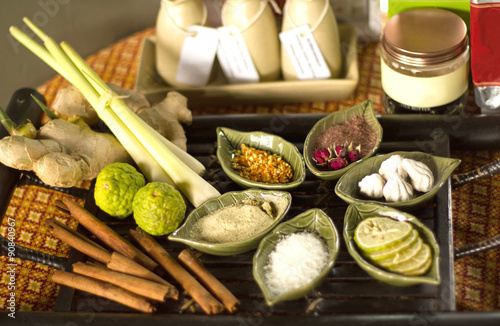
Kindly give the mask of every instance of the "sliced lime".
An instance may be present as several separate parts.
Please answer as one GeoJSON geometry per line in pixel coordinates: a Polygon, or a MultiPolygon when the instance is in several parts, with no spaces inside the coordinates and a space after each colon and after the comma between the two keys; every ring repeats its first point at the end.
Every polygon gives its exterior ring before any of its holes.
{"type": "Polygon", "coordinates": [[[413,229],[411,223],[398,221],[387,217],[374,217],[372,218],[368,218],[359,223],[354,232],[354,240],[363,252],[371,252],[392,247],[402,242],[409,236],[413,229]]]}
{"type": "Polygon", "coordinates": [[[388,248],[367,253],[366,252],[366,256],[375,263],[380,264],[377,262],[387,259],[391,258],[398,253],[407,249],[411,246],[415,244],[419,238],[418,231],[412,230],[409,236],[399,243],[395,245],[388,248]]]}
{"type": "Polygon", "coordinates": [[[423,240],[418,236],[418,232],[416,230],[411,234],[417,233],[417,240],[412,245],[397,252],[395,254],[388,258],[377,261],[375,263],[383,267],[388,268],[400,264],[404,263],[415,257],[422,249],[423,245],[423,240]]]}
{"type": "Polygon", "coordinates": [[[398,273],[408,275],[412,273],[416,272],[422,269],[432,261],[432,254],[429,245],[424,244],[421,250],[416,256],[409,260],[403,263],[392,266],[388,270],[398,273]]]}
{"type": "Polygon", "coordinates": [[[405,275],[410,276],[417,276],[424,275],[429,269],[432,265],[433,260],[431,259],[429,259],[427,263],[421,268],[410,272],[405,273],[405,275]]]}

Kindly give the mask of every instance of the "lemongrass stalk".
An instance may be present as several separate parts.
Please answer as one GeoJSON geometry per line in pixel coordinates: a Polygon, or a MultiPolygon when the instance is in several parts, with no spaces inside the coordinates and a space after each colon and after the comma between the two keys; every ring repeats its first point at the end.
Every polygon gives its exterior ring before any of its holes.
{"type": "Polygon", "coordinates": [[[215,198],[221,195],[211,184],[206,181],[199,175],[189,168],[163,144],[161,140],[155,136],[152,132],[141,123],[141,119],[131,111],[121,99],[113,99],[111,106],[115,112],[123,121],[127,121],[129,128],[162,167],[167,171],[169,175],[181,191],[192,204],[196,207],[209,199],[215,198]]]}
{"type": "MultiPolygon", "coordinates": [[[[149,181],[162,181],[174,185],[174,183],[165,171],[158,165],[154,159],[149,153],[128,130],[123,123],[114,113],[110,112],[106,119],[108,127],[115,136],[119,139],[126,150],[144,174],[149,181]]],[[[50,66],[57,72],[83,92],[83,88],[82,84],[89,84],[85,78],[82,79],[74,78],[81,75],[77,68],[65,70],[49,51],[41,46],[18,28],[13,26],[9,29],[13,37],[50,66]],[[71,74],[68,73],[72,70],[71,74]]],[[[24,19],[28,26],[34,30],[35,34],[41,37],[44,42],[50,42],[50,38],[37,27],[27,19],[24,19]]],[[[97,105],[99,98],[95,90],[85,87],[87,90],[86,97],[93,105],[97,105]],[[95,94],[94,97],[91,93],[95,94]]],[[[51,42],[54,51],[58,51],[56,42],[51,42]]],[[[69,61],[73,65],[71,61],[68,59],[62,61],[69,61]]],[[[64,53],[61,49],[60,52],[64,53]]]]}
{"type": "MultiPolygon", "coordinates": [[[[189,168],[177,156],[176,157],[152,131],[141,122],[142,120],[133,112],[132,112],[122,100],[106,86],[101,91],[103,96],[108,96],[109,106],[121,120],[125,122],[129,129],[167,173],[181,191],[192,204],[196,207],[209,199],[219,197],[220,193],[209,183],[198,174],[189,168]]],[[[72,61],[76,65],[85,72],[83,76],[86,77],[100,85],[104,86],[104,82],[100,78],[75,51],[69,50],[67,54],[72,61]]],[[[99,111],[97,107],[93,105],[100,117],[106,110],[99,111]]]]}
{"type": "MultiPolygon", "coordinates": [[[[81,70],[83,74],[101,96],[106,95],[110,92],[109,86],[105,83],[102,80],[95,72],[80,56],[67,42],[61,42],[61,48],[77,67],[81,70]]],[[[175,145],[155,130],[141,119],[139,118],[142,125],[158,137],[170,151],[180,159],[191,169],[200,175],[203,175],[205,171],[204,165],[188,153],[175,145]]],[[[111,97],[119,97],[113,91],[111,97]]]]}
{"type": "Polygon", "coordinates": [[[59,65],[52,56],[45,48],[35,41],[22,31],[18,28],[12,25],[9,30],[10,34],[23,45],[29,50],[36,55],[43,61],[56,71],[59,74],[69,81],[70,79],[65,72],[59,65]]]}
{"type": "MultiPolygon", "coordinates": [[[[140,118],[131,111],[121,99],[111,97],[110,106],[120,120],[125,121],[130,130],[151,154],[160,165],[169,175],[181,191],[194,206],[198,206],[208,199],[220,196],[219,192],[199,175],[190,169],[176,156],[149,130],[140,123],[140,118]]],[[[96,108],[99,102],[99,97],[96,91],[86,78],[87,76],[82,75],[71,60],[57,44],[52,39],[45,35],[43,35],[46,48],[63,70],[70,76],[70,80],[86,97],[90,104],[96,108]]],[[[104,105],[100,114],[107,112],[108,105],[104,105]]],[[[86,64],[78,54],[76,59],[86,64]]],[[[113,121],[102,120],[107,124],[113,121]]]]}

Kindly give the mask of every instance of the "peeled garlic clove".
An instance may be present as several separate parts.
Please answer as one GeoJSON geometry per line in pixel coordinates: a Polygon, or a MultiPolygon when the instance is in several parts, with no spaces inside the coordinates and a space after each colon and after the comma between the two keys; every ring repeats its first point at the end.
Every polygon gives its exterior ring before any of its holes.
{"type": "Polygon", "coordinates": [[[389,180],[391,176],[391,175],[396,174],[402,178],[404,180],[407,176],[407,172],[403,169],[402,162],[403,158],[399,155],[393,155],[389,157],[389,158],[382,162],[378,172],[385,180],[389,180]]]}
{"type": "Polygon", "coordinates": [[[397,174],[393,174],[388,180],[383,189],[383,195],[388,202],[400,202],[410,200],[413,196],[413,190],[412,186],[397,174]]]}
{"type": "Polygon", "coordinates": [[[379,174],[375,173],[365,176],[358,184],[360,193],[371,198],[383,198],[383,191],[385,180],[379,174]]]}
{"type": "Polygon", "coordinates": [[[408,174],[411,180],[411,184],[412,184],[415,190],[422,192],[427,192],[431,190],[433,186],[434,182],[434,177],[432,172],[425,163],[411,159],[403,159],[402,164],[403,168],[408,174]]]}

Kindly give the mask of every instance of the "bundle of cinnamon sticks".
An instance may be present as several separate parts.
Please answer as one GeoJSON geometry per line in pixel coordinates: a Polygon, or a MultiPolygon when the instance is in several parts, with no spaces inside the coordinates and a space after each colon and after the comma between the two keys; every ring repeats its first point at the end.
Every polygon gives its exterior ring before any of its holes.
{"type": "Polygon", "coordinates": [[[139,228],[130,231],[131,237],[141,246],[145,253],[140,250],[74,201],[66,198],[56,203],[57,207],[67,212],[104,244],[111,249],[106,249],[78,232],[74,231],[54,219],[47,219],[46,223],[52,231],[54,235],[75,249],[92,258],[95,262],[80,262],[73,264],[73,272],[55,271],[52,278],[54,282],[68,286],[116,301],[136,310],[151,313],[155,311],[158,302],[164,302],[168,299],[177,300],[179,296],[179,291],[161,276],[166,272],[171,275],[201,308],[207,314],[219,314],[226,310],[231,313],[235,312],[239,303],[238,299],[204,267],[200,260],[187,248],[177,257],[194,275],[192,275],[175,259],[152,237],[139,228]],[[199,283],[197,277],[205,286],[199,283]]]}

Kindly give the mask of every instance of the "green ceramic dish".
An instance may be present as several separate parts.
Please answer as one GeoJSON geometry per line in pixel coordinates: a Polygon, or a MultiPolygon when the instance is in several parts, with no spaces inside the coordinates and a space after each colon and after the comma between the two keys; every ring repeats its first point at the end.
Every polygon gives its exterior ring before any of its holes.
{"type": "Polygon", "coordinates": [[[440,255],[439,247],[432,231],[424,225],[415,217],[411,215],[383,205],[369,204],[355,204],[349,206],[345,214],[343,234],[348,250],[351,255],[361,268],[373,277],[383,282],[396,286],[408,286],[421,283],[436,284],[440,284],[439,259],[440,255]],[[386,216],[397,220],[410,222],[418,232],[423,241],[431,247],[433,255],[433,262],[429,271],[424,276],[405,276],[387,271],[372,264],[361,255],[353,238],[356,226],[364,219],[376,216],[386,216]]]}
{"type": "Polygon", "coordinates": [[[331,270],[336,259],[339,249],[339,239],[337,231],[331,220],[322,210],[315,208],[302,213],[288,221],[284,222],[279,225],[269,234],[263,238],[253,258],[253,274],[255,279],[262,291],[268,305],[273,305],[278,302],[298,299],[304,296],[315,288],[321,283],[331,270]],[[264,268],[268,260],[268,256],[274,249],[277,243],[285,236],[296,232],[313,232],[319,235],[325,242],[329,251],[328,263],[319,275],[308,284],[289,292],[278,296],[274,295],[266,285],[264,268]]]}
{"type": "Polygon", "coordinates": [[[324,180],[337,180],[346,172],[375,154],[378,150],[383,137],[383,130],[375,115],[371,100],[367,100],[350,108],[335,112],[326,116],[317,122],[311,129],[308,134],[304,143],[303,156],[308,169],[317,177],[324,180]],[[317,137],[329,127],[333,125],[342,123],[351,118],[358,115],[363,115],[377,135],[377,141],[372,151],[359,161],[352,163],[342,169],[334,171],[319,170],[312,158],[315,151],[315,144],[317,137]]]}
{"type": "Polygon", "coordinates": [[[240,192],[228,192],[217,198],[209,200],[205,202],[190,213],[181,227],[169,235],[168,239],[186,244],[202,252],[222,256],[239,254],[257,248],[261,239],[275,227],[281,221],[288,211],[290,207],[292,198],[290,193],[284,191],[272,190],[248,189],[240,192]],[[264,200],[273,203],[276,213],[275,221],[269,227],[257,234],[245,240],[236,242],[216,243],[211,243],[193,240],[191,235],[191,231],[196,222],[203,217],[221,208],[233,205],[234,204],[241,203],[246,200],[256,200],[260,201],[264,200]]]}
{"type": "Polygon", "coordinates": [[[283,190],[295,188],[305,180],[306,172],[305,164],[301,154],[295,145],[278,136],[260,131],[242,132],[228,128],[220,127],[216,129],[217,135],[217,158],[222,168],[229,177],[236,183],[245,188],[279,189],[283,190]],[[237,171],[231,167],[231,161],[234,156],[234,150],[239,148],[241,144],[245,144],[251,147],[271,152],[275,154],[282,155],[284,160],[291,165],[293,172],[293,177],[291,182],[287,183],[273,184],[269,184],[253,181],[240,176],[237,171]]]}
{"type": "Polygon", "coordinates": [[[394,152],[385,155],[373,157],[357,165],[343,175],[337,183],[335,189],[336,194],[346,202],[350,204],[357,203],[367,203],[382,204],[392,207],[402,209],[413,209],[427,202],[434,197],[439,190],[445,183],[454,170],[460,163],[459,159],[434,156],[426,153],[418,152],[394,152]],[[435,179],[433,187],[428,193],[415,193],[417,196],[407,201],[399,202],[388,202],[383,199],[371,199],[360,194],[358,183],[366,176],[373,173],[377,173],[380,167],[381,163],[391,156],[397,154],[405,158],[410,158],[425,163],[433,173],[435,179]]]}

